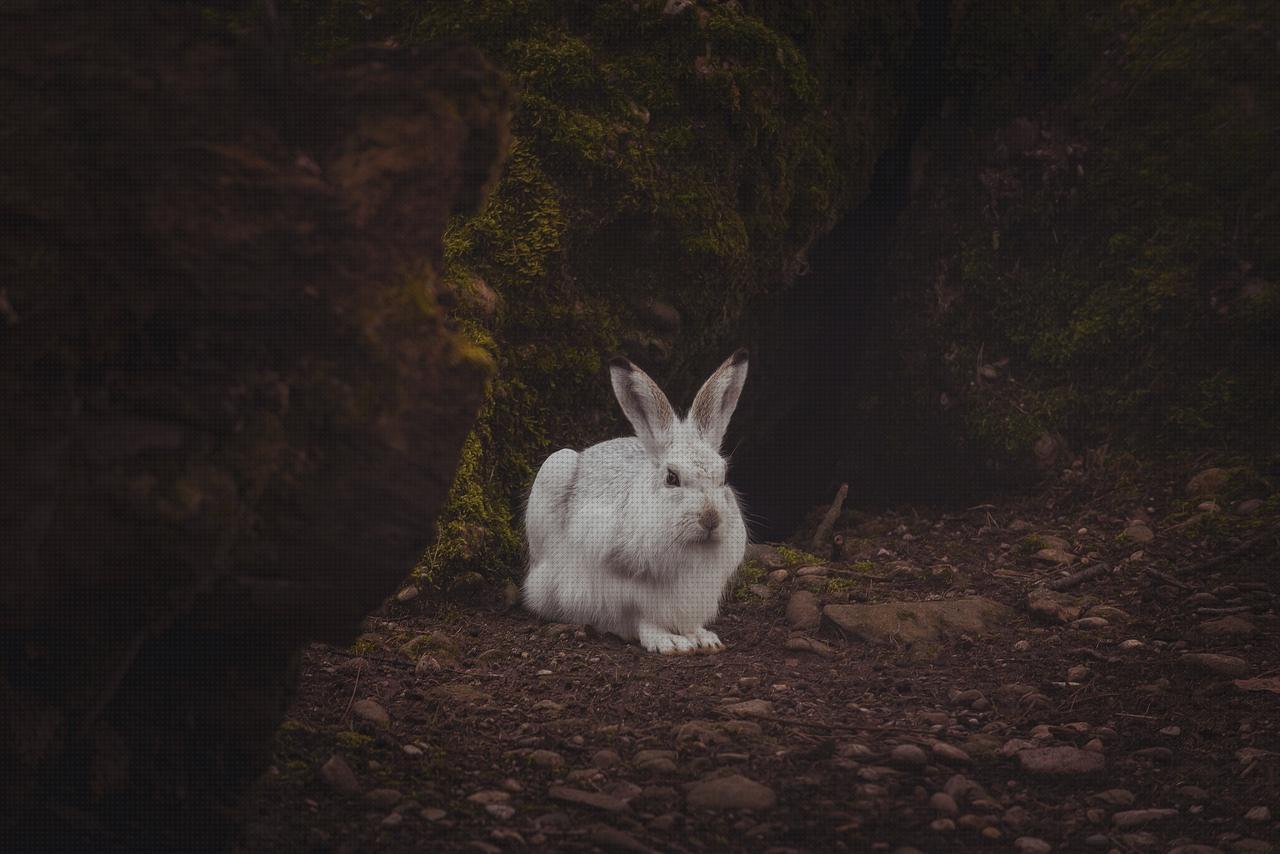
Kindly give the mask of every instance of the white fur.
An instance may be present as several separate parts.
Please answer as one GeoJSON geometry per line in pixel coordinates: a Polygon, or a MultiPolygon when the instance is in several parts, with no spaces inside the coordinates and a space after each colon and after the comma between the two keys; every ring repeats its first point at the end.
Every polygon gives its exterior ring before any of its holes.
{"type": "Polygon", "coordinates": [[[526,608],[546,618],[589,624],[663,654],[723,650],[719,637],[704,627],[716,617],[724,590],[744,558],[747,531],[734,492],[725,482],[725,463],[717,448],[746,377],[745,353],[733,356],[708,380],[693,408],[702,418],[676,419],[660,389],[641,370],[623,361],[612,367],[614,387],[625,412],[637,430],[637,437],[613,439],[577,452],[565,449],[552,454],[540,468],[529,497],[526,519],[530,566],[523,590],[526,608]],[[678,474],[680,486],[667,485],[668,470],[678,474]],[[712,514],[719,522],[709,529],[712,514]]]}

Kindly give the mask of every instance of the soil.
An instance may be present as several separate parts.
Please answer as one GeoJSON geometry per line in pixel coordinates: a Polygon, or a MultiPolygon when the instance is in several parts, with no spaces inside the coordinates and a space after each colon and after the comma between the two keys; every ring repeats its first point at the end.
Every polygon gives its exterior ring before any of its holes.
{"type": "Polygon", "coordinates": [[[1075,470],[1036,493],[964,510],[843,514],[839,560],[815,561],[796,550],[762,548],[714,626],[728,650],[712,656],[661,657],[580,626],[548,626],[487,589],[390,603],[351,650],[314,646],[305,655],[300,693],[277,737],[274,763],[254,794],[240,851],[600,850],[711,851],[936,850],[1270,852],[1280,839],[1280,578],[1277,565],[1280,501],[1266,489],[1229,500],[1186,494],[1187,471],[1140,478],[1075,470]],[[879,643],[844,634],[827,615],[816,630],[796,630],[788,623],[787,602],[798,589],[814,589],[821,605],[986,598],[1012,608],[980,628],[945,626],[939,641],[909,645],[891,633],[879,643]],[[1107,568],[1058,593],[1046,587],[1100,563],[1107,568]],[[762,575],[770,563],[785,565],[785,581],[762,575]]]}

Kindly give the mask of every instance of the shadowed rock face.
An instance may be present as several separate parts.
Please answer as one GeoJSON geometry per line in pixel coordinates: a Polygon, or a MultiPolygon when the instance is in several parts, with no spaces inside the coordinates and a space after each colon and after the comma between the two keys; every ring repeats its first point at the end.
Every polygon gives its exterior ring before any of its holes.
{"type": "Polygon", "coordinates": [[[266,765],[270,740],[291,694],[299,648],[311,640],[342,641],[403,579],[426,546],[482,392],[489,360],[459,341],[434,306],[443,230],[450,213],[475,210],[495,181],[507,144],[510,90],[475,51],[368,50],[319,67],[291,63],[274,26],[236,28],[184,4],[162,3],[4,3],[0,27],[11,36],[0,60],[0,126],[7,128],[0,194],[0,531],[4,546],[0,591],[0,795],[5,839],[42,831],[44,841],[218,849],[230,845],[239,796],[266,765]]]}

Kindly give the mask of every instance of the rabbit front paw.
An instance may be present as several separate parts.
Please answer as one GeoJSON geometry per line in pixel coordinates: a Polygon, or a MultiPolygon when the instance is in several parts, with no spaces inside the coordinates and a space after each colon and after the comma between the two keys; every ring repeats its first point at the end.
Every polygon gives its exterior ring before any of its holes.
{"type": "Polygon", "coordinates": [[[682,655],[694,652],[698,646],[697,641],[691,638],[669,632],[655,625],[643,623],[637,629],[637,638],[642,647],[650,652],[654,652],[664,655],[682,655]]]}
{"type": "Polygon", "coordinates": [[[725,646],[719,638],[717,634],[705,628],[701,628],[685,636],[695,643],[699,652],[710,654],[718,653],[725,650],[725,646]]]}

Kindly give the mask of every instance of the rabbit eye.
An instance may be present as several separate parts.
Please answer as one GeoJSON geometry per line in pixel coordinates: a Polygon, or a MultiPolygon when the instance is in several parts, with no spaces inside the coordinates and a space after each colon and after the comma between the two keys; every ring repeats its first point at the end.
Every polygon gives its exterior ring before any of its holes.
{"type": "Polygon", "coordinates": [[[681,484],[678,476],[672,469],[668,469],[666,476],[666,485],[673,487],[677,487],[681,484]]]}

